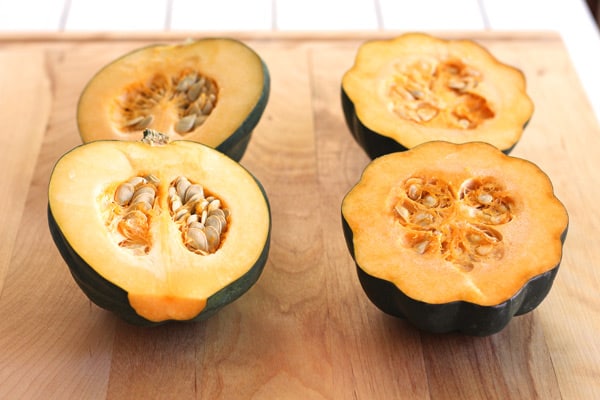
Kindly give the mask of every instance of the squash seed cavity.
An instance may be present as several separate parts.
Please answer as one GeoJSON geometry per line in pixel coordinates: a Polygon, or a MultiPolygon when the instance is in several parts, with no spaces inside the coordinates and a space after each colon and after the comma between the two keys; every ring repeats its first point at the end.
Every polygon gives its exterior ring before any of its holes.
{"type": "MultiPolygon", "coordinates": [[[[200,184],[191,182],[185,176],[180,176],[169,184],[167,193],[168,199],[169,214],[181,233],[182,242],[188,250],[200,255],[206,255],[214,253],[219,249],[224,240],[229,224],[229,211],[224,205],[222,200],[205,190],[200,184]]],[[[161,212],[160,208],[163,203],[159,201],[160,181],[153,174],[134,176],[117,185],[109,204],[106,223],[108,229],[118,246],[130,250],[137,255],[149,254],[152,246],[152,236],[150,228],[153,218],[161,212]]]]}
{"type": "Polygon", "coordinates": [[[456,58],[449,58],[445,60],[431,58],[409,63],[397,63],[394,67],[393,75],[385,81],[385,94],[388,99],[389,109],[401,118],[420,124],[438,128],[475,129],[487,119],[493,118],[495,114],[485,98],[474,91],[483,78],[481,72],[456,58]]]}
{"type": "Polygon", "coordinates": [[[134,176],[118,185],[114,193],[106,224],[119,246],[131,250],[136,254],[146,254],[150,251],[152,244],[152,238],[150,232],[150,227],[154,208],[156,204],[159,181],[154,175],[149,174],[142,176],[134,176]]]}
{"type": "MultiPolygon", "coordinates": [[[[154,128],[154,124],[161,116],[166,114],[165,110],[173,110],[176,117],[172,127],[174,131],[182,136],[194,130],[203,124],[216,106],[219,92],[216,81],[196,71],[185,70],[175,76],[170,77],[158,74],[153,77],[147,82],[135,82],[125,88],[122,96],[117,99],[114,117],[122,132],[137,133],[147,128],[154,128]]],[[[165,126],[159,126],[160,130],[166,131],[165,126]]]]}
{"type": "Polygon", "coordinates": [[[403,230],[402,244],[421,255],[438,254],[461,270],[467,272],[489,259],[499,259],[503,257],[503,235],[494,227],[511,222],[513,215],[513,202],[508,192],[494,178],[488,177],[467,179],[455,191],[449,183],[437,178],[422,176],[413,176],[402,183],[401,187],[393,190],[394,196],[392,214],[403,230]]]}
{"type": "Polygon", "coordinates": [[[184,176],[180,176],[170,183],[168,193],[169,206],[172,219],[177,224],[182,235],[183,242],[188,250],[201,255],[207,255],[216,252],[222,243],[229,224],[229,210],[225,208],[221,199],[207,192],[201,184],[192,182],[184,176]]]}

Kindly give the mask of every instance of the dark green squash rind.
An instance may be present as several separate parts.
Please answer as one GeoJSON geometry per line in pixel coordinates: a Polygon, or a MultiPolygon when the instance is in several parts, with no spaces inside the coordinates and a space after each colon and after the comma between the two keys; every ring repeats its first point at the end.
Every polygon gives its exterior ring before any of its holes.
{"type": "MultiPolygon", "coordinates": [[[[408,148],[402,144],[391,138],[381,134],[368,128],[357,116],[354,104],[342,86],[341,91],[341,102],[346,124],[352,135],[361,148],[366,152],[370,159],[374,159],[378,157],[389,153],[406,151],[408,148]]],[[[518,142],[518,139],[513,145],[505,149],[500,149],[504,154],[508,155],[514,148],[518,142]]],[[[522,126],[524,130],[529,121],[522,126]]]]}
{"type": "MultiPolygon", "coordinates": [[[[550,270],[534,277],[524,284],[520,290],[509,299],[502,303],[494,306],[483,306],[463,301],[458,301],[441,304],[431,304],[416,300],[406,295],[394,283],[373,276],[367,273],[355,262],[360,283],[369,300],[379,309],[385,313],[400,318],[405,319],[417,328],[424,331],[434,333],[441,333],[458,332],[474,336],[487,336],[497,333],[506,327],[513,317],[525,314],[533,310],[542,302],[549,292],[552,286],[560,265],[560,259],[558,264],[550,270]]],[[[342,213],[342,225],[347,247],[354,261],[355,259],[353,233],[342,213]]],[[[561,240],[563,244],[566,239],[568,226],[561,235],[561,240]]]]}
{"type": "MultiPolygon", "coordinates": [[[[138,315],[129,303],[127,292],[97,273],[91,266],[86,263],[72,247],[62,233],[52,214],[50,205],[48,205],[47,214],[49,229],[55,244],[68,267],[75,281],[84,293],[94,304],[115,314],[130,324],[141,326],[156,326],[164,324],[170,321],[151,321],[138,315]]],[[[269,225],[268,232],[262,252],[252,267],[243,275],[208,298],[205,308],[193,318],[184,322],[193,322],[205,320],[212,316],[221,309],[239,298],[253,286],[259,278],[267,261],[270,247],[271,222],[270,213],[270,207],[266,193],[259,181],[254,179],[259,187],[269,210],[269,225]]]]}
{"type": "Polygon", "coordinates": [[[263,89],[260,97],[255,106],[241,125],[223,142],[216,147],[216,150],[220,151],[234,160],[239,162],[245,153],[251,138],[254,129],[259,122],[265,110],[270,94],[270,74],[267,65],[261,60],[263,72],[263,89]]]}
{"type": "Polygon", "coordinates": [[[396,141],[386,136],[381,135],[365,126],[359,118],[356,113],[354,104],[342,87],[341,94],[341,99],[342,107],[347,127],[349,128],[350,132],[358,144],[366,153],[370,159],[374,159],[378,157],[389,153],[405,151],[409,149],[396,141]]]}

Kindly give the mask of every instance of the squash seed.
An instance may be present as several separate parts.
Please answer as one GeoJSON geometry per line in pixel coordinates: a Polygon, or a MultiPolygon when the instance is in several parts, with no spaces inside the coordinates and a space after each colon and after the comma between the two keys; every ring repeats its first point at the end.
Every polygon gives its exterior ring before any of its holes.
{"type": "Polygon", "coordinates": [[[177,194],[180,198],[184,198],[185,194],[186,191],[191,184],[188,180],[187,178],[183,177],[178,177],[175,182],[175,186],[177,193],[177,194]]]}
{"type": "Polygon", "coordinates": [[[175,211],[174,212],[180,209],[183,205],[179,197],[178,196],[172,200],[171,203],[171,211],[175,211]]]}
{"type": "Polygon", "coordinates": [[[414,219],[413,223],[422,227],[428,226],[434,222],[434,219],[432,215],[427,213],[422,212],[418,212],[414,217],[414,219]]]}
{"type": "Polygon", "coordinates": [[[175,221],[177,221],[181,220],[184,216],[189,215],[189,212],[187,208],[182,206],[175,212],[174,217],[173,217],[175,221]]]}
{"type": "Polygon", "coordinates": [[[462,91],[466,90],[467,86],[467,82],[463,80],[455,78],[454,79],[450,79],[448,83],[448,87],[455,90],[462,91]]]}
{"type": "Polygon", "coordinates": [[[181,80],[179,82],[177,85],[176,90],[178,92],[183,92],[187,91],[190,87],[196,80],[197,78],[195,74],[191,74],[186,76],[181,80]]]}
{"type": "Polygon", "coordinates": [[[139,194],[146,193],[151,194],[154,196],[156,193],[156,187],[151,183],[143,183],[145,184],[141,184],[136,187],[134,196],[139,194]]]}
{"type": "Polygon", "coordinates": [[[211,210],[208,212],[208,216],[210,216],[214,215],[224,219],[225,221],[227,217],[227,216],[224,210],[220,208],[211,210]]]}
{"type": "Polygon", "coordinates": [[[143,211],[137,210],[133,210],[125,215],[118,223],[118,232],[126,239],[120,242],[123,246],[127,247],[132,245],[136,247],[140,245],[146,245],[148,242],[148,220],[146,215],[143,211]]]}
{"type": "Polygon", "coordinates": [[[135,188],[134,185],[128,182],[124,182],[118,186],[115,195],[115,200],[121,207],[129,203],[133,197],[135,188]]]}
{"type": "Polygon", "coordinates": [[[408,197],[413,200],[417,200],[419,196],[420,188],[417,184],[411,184],[408,189],[408,197]]]}
{"type": "Polygon", "coordinates": [[[429,104],[425,104],[416,109],[416,113],[420,120],[424,122],[427,122],[431,120],[437,116],[438,112],[437,108],[429,104]]]}
{"type": "Polygon", "coordinates": [[[187,231],[187,238],[189,239],[188,243],[195,249],[203,251],[209,251],[209,242],[206,234],[204,230],[196,228],[189,228],[187,231]]]}
{"type": "Polygon", "coordinates": [[[153,202],[155,197],[154,193],[146,192],[141,192],[139,193],[135,192],[138,194],[135,194],[131,202],[132,204],[143,203],[147,203],[151,206],[153,202]]]}
{"type": "Polygon", "coordinates": [[[204,86],[202,82],[197,82],[190,86],[190,87],[187,92],[187,99],[191,102],[193,102],[197,100],[200,95],[202,90],[204,86]]]}
{"type": "Polygon", "coordinates": [[[218,199],[213,199],[208,205],[207,210],[210,211],[215,210],[220,208],[221,204],[220,200],[218,199]]]}
{"type": "Polygon", "coordinates": [[[195,202],[196,201],[202,198],[204,198],[204,193],[203,188],[201,185],[197,184],[190,184],[185,191],[183,198],[185,203],[191,202],[193,197],[195,202]]]}
{"type": "Polygon", "coordinates": [[[213,108],[213,103],[208,101],[207,101],[203,108],[202,107],[202,112],[205,116],[206,115],[210,114],[213,108]]]}
{"type": "Polygon", "coordinates": [[[192,194],[190,198],[186,200],[186,203],[190,205],[190,207],[195,207],[197,203],[202,201],[204,199],[203,194],[202,192],[198,192],[193,194],[192,194]]]}
{"type": "Polygon", "coordinates": [[[134,127],[144,119],[144,116],[140,116],[142,115],[135,117],[125,122],[124,126],[127,127],[134,127]]]}
{"type": "Polygon", "coordinates": [[[429,194],[427,194],[427,195],[423,197],[422,202],[423,205],[430,208],[436,206],[438,202],[436,198],[429,194]]]}
{"type": "Polygon", "coordinates": [[[462,118],[458,120],[458,126],[463,129],[467,129],[471,126],[471,122],[468,119],[462,118]]]}
{"type": "Polygon", "coordinates": [[[155,185],[157,187],[160,182],[160,180],[156,176],[152,174],[147,174],[145,178],[147,182],[149,182],[155,185]]]}
{"type": "Polygon", "coordinates": [[[190,229],[192,228],[204,230],[205,226],[201,222],[197,221],[194,221],[188,224],[188,229],[190,229]]]}
{"type": "Polygon", "coordinates": [[[493,249],[494,248],[490,245],[483,245],[475,248],[475,251],[478,255],[485,256],[489,254],[490,254],[493,249]]]}
{"type": "Polygon", "coordinates": [[[207,117],[207,115],[197,115],[197,116],[194,123],[194,129],[200,126],[206,121],[207,117]]]}
{"type": "Polygon", "coordinates": [[[415,248],[416,252],[420,254],[424,254],[429,244],[429,241],[425,240],[422,241],[416,244],[414,248],[415,248]]]}
{"type": "Polygon", "coordinates": [[[196,203],[195,210],[196,213],[201,214],[202,214],[202,210],[203,212],[207,207],[209,203],[210,202],[206,199],[201,199],[200,201],[196,203]]]}
{"type": "Polygon", "coordinates": [[[190,186],[191,186],[191,182],[186,178],[184,177],[180,177],[174,181],[174,185],[169,187],[173,187],[175,190],[176,195],[182,199],[185,197],[185,193],[190,186]]]}
{"type": "Polygon", "coordinates": [[[195,114],[191,114],[182,118],[175,124],[174,128],[177,133],[182,134],[191,131],[194,126],[195,118],[196,120],[196,116],[195,114]]]}
{"type": "Polygon", "coordinates": [[[399,204],[398,203],[395,207],[395,210],[399,216],[403,219],[404,222],[408,222],[410,217],[410,213],[407,208],[399,204]]]}
{"type": "Polygon", "coordinates": [[[141,119],[139,122],[132,126],[137,130],[142,130],[148,127],[153,122],[154,118],[153,114],[149,114],[141,119]]]}
{"type": "Polygon", "coordinates": [[[204,231],[207,239],[208,245],[208,251],[210,252],[214,252],[218,247],[220,243],[220,233],[212,226],[207,226],[204,231]]]}
{"type": "Polygon", "coordinates": [[[185,112],[185,116],[194,114],[195,115],[198,117],[202,112],[198,102],[195,102],[189,105],[185,112]]]}
{"type": "Polygon", "coordinates": [[[135,186],[140,185],[138,184],[143,184],[147,183],[147,179],[141,176],[135,176],[126,181],[128,182],[135,186]]]}
{"type": "Polygon", "coordinates": [[[214,227],[219,234],[221,233],[225,224],[220,218],[214,215],[209,215],[211,216],[208,216],[204,224],[207,227],[211,226],[214,227]]]}
{"type": "Polygon", "coordinates": [[[487,193],[481,193],[477,198],[480,204],[485,205],[490,205],[493,201],[493,197],[491,194],[487,193]]]}

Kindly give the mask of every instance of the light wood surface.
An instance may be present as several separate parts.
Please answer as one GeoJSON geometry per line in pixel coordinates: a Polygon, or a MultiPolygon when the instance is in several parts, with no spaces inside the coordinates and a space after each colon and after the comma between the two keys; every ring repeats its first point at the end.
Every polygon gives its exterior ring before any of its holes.
{"type": "MultiPolygon", "coordinates": [[[[597,211],[600,130],[559,37],[548,34],[490,34],[474,32],[455,36],[475,38],[503,61],[523,69],[537,110],[513,155],[528,158],[548,173],[570,214],[570,226],[561,268],[549,297],[534,312],[514,319],[504,331],[487,338],[426,334],[378,311],[362,292],[341,231],[340,206],[342,197],[358,179],[369,160],[353,140],[344,123],[340,102],[340,78],[352,62],[358,46],[367,36],[314,35],[306,37],[247,34],[241,38],[259,52],[272,72],[271,99],[242,162],[263,184],[271,202],[273,222],[271,253],[262,277],[249,292],[205,323],[173,324],[150,329],[131,326],[90,303],[75,284],[49,235],[46,218],[47,184],[54,163],[64,153],[80,143],[75,121],[76,102],[84,85],[97,69],[124,52],[161,38],[137,36],[61,36],[0,39],[0,166],[3,178],[0,200],[0,393],[1,399],[353,399],[600,399],[600,248],[595,237],[600,227],[600,215],[597,211]]],[[[164,35],[166,41],[184,39],[183,35],[164,35]]]]}

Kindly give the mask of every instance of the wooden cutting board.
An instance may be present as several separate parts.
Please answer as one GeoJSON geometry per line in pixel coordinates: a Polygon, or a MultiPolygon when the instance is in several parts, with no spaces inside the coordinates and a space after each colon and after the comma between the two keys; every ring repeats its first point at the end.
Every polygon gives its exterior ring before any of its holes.
{"type": "Polygon", "coordinates": [[[0,201],[0,399],[127,399],[131,398],[174,399],[476,399],[600,399],[600,247],[595,236],[600,230],[598,171],[600,130],[559,36],[553,34],[471,33],[444,36],[473,38],[489,48],[498,58],[523,70],[537,111],[512,155],[528,158],[548,173],[571,216],[563,262],[551,293],[536,311],[514,319],[504,331],[487,338],[420,333],[404,322],[380,313],[362,292],[341,231],[340,208],[342,197],[357,180],[368,159],[352,139],[344,123],[340,102],[340,78],[352,62],[359,43],[368,38],[395,36],[390,33],[299,35],[246,34],[236,35],[258,51],[268,64],[272,79],[271,99],[242,162],[264,185],[271,203],[273,223],[271,254],[263,275],[249,292],[206,322],[191,324],[174,323],[151,329],[130,326],[89,302],[75,284],[50,237],[46,221],[47,185],[53,164],[64,153],[80,143],[74,116],[78,97],[91,75],[106,63],[129,50],[156,41],[179,41],[187,35],[139,36],[95,35],[11,36],[0,39],[0,167],[3,178],[0,201]]]}

